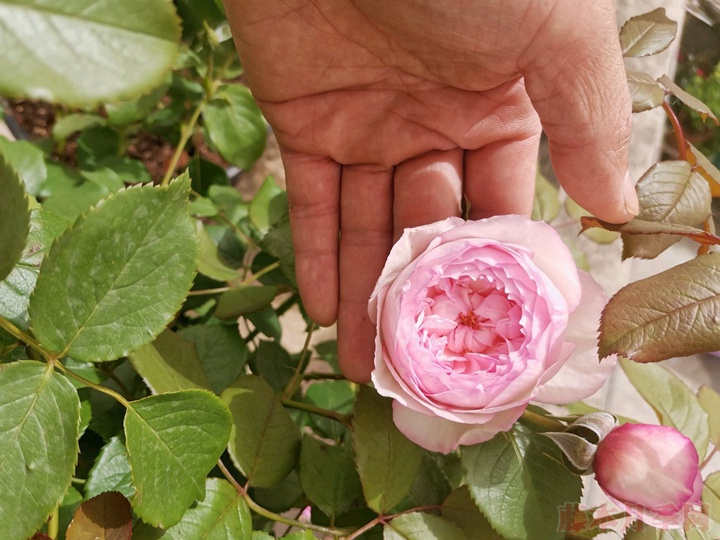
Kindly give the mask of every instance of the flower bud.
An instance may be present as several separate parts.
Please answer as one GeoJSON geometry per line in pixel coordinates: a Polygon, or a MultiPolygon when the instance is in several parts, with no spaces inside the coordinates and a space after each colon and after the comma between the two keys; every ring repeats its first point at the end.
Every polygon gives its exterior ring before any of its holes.
{"type": "Polygon", "coordinates": [[[595,478],[610,500],[632,516],[659,529],[682,528],[687,509],[700,503],[702,488],[702,478],[699,471],[699,457],[693,442],[674,428],[654,425],[626,424],[612,430],[599,444],[594,463],[595,478]]]}

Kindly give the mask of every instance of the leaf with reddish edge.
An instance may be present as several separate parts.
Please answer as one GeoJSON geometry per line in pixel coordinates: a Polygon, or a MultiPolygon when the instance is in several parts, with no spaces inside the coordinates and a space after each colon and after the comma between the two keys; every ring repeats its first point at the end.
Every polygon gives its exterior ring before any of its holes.
{"type": "MultiPolygon", "coordinates": [[[[636,186],[640,209],[639,214],[633,219],[639,221],[698,227],[711,215],[711,195],[707,183],[699,173],[694,172],[688,162],[680,160],[656,163],[641,177],[636,186]]],[[[623,258],[636,257],[648,259],[654,258],[681,239],[680,235],[667,235],[641,236],[630,234],[623,234],[623,258]]]]}
{"type": "Polygon", "coordinates": [[[582,232],[588,228],[597,227],[608,230],[620,232],[625,234],[642,235],[677,235],[689,238],[701,244],[712,245],[720,245],[720,237],[704,230],[682,225],[653,222],[635,219],[625,224],[614,224],[602,221],[596,218],[587,216],[581,217],[582,232]]]}
{"type": "Polygon", "coordinates": [[[600,324],[599,355],[603,358],[612,354],[618,354],[640,363],[655,362],[670,358],[720,350],[720,334],[717,330],[717,324],[720,319],[720,253],[711,253],[697,258],[645,279],[627,285],[611,298],[603,311],[600,324]]]}
{"type": "Polygon", "coordinates": [[[694,171],[701,175],[705,179],[709,185],[712,197],[720,197],[720,170],[700,151],[690,143],[686,141],[688,162],[692,165],[694,171]]]}
{"type": "Polygon", "coordinates": [[[78,507],[66,533],[66,540],[93,540],[97,539],[110,540],[132,540],[132,519],[130,502],[118,492],[105,492],[86,501],[78,507]]]}
{"type": "Polygon", "coordinates": [[[649,12],[633,17],[624,24],[620,32],[620,41],[624,57],[640,57],[652,55],[662,52],[669,46],[676,37],[677,29],[677,23],[667,17],[664,8],[659,8],[649,12]]]}
{"type": "Polygon", "coordinates": [[[720,125],[720,122],[707,105],[685,91],[671,80],[667,75],[664,75],[657,80],[661,84],[671,93],[687,106],[699,113],[702,119],[704,120],[708,117],[712,118],[716,125],[720,125]]]}
{"type": "Polygon", "coordinates": [[[659,106],[663,103],[665,95],[664,89],[647,73],[632,71],[627,71],[626,74],[632,101],[632,112],[635,113],[647,111],[659,106]]]}

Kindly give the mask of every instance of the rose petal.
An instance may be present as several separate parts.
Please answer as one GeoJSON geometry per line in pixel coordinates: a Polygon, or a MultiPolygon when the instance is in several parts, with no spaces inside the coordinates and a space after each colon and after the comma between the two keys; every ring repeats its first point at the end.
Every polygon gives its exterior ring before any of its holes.
{"type": "Polygon", "coordinates": [[[509,409],[491,416],[488,422],[481,424],[470,424],[458,423],[434,416],[428,416],[401,405],[398,401],[393,401],[393,421],[401,432],[409,439],[420,446],[426,449],[446,454],[456,449],[460,445],[469,445],[478,444],[489,440],[499,433],[510,430],[515,422],[523,413],[525,406],[509,409]]]}
{"type": "Polygon", "coordinates": [[[544,383],[543,391],[533,399],[544,403],[565,404],[580,400],[592,395],[603,385],[616,363],[616,356],[608,357],[600,361],[597,352],[597,338],[600,316],[606,300],[602,289],[589,274],[580,271],[579,275],[583,293],[579,307],[570,315],[565,333],[565,340],[575,344],[575,349],[559,371],[551,379],[544,383]]]}

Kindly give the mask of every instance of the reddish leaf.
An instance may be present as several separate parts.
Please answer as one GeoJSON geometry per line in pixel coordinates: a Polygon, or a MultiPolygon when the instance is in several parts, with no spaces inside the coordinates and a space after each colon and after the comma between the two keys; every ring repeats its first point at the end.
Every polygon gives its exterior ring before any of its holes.
{"type": "Polygon", "coordinates": [[[672,224],[644,221],[636,219],[624,224],[614,224],[605,222],[593,217],[583,216],[581,219],[582,231],[591,228],[596,227],[625,234],[642,235],[657,235],[662,234],[677,235],[689,238],[701,244],[714,245],[720,245],[720,237],[706,231],[692,227],[672,224]]]}
{"type": "Polygon", "coordinates": [[[37,532],[30,540],[53,540],[46,534],[41,532],[37,532]]]}
{"type": "Polygon", "coordinates": [[[662,75],[658,80],[666,89],[686,105],[697,112],[704,121],[708,117],[712,118],[716,125],[720,125],[720,122],[707,105],[685,91],[671,80],[667,75],[662,75]]]}
{"type": "Polygon", "coordinates": [[[687,158],[693,169],[705,179],[709,185],[712,197],[720,197],[720,172],[715,165],[696,148],[690,143],[686,141],[687,149],[687,158]]]}
{"type": "Polygon", "coordinates": [[[132,540],[132,520],[130,503],[124,496],[117,492],[105,492],[83,503],[76,511],[66,533],[66,540],[132,540]]]}

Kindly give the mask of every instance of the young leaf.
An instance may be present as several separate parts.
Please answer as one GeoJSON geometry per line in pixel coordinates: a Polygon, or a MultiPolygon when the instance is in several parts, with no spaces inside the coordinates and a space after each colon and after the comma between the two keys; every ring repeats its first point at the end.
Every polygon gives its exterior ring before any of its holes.
{"type": "Polygon", "coordinates": [[[712,118],[716,125],[720,125],[720,123],[709,107],[701,101],[683,90],[683,89],[673,82],[667,75],[662,75],[658,80],[664,87],[687,106],[699,113],[703,120],[708,117],[712,118]]]}
{"type": "Polygon", "coordinates": [[[644,221],[636,218],[625,224],[614,224],[585,216],[581,218],[582,231],[596,226],[607,230],[620,232],[626,235],[658,235],[663,236],[674,235],[689,238],[703,245],[720,245],[720,237],[706,231],[696,228],[683,225],[649,221],[644,221]]]}
{"type": "Polygon", "coordinates": [[[445,500],[442,505],[442,516],[457,526],[464,532],[469,540],[504,540],[501,536],[496,533],[486,518],[481,512],[471,497],[467,486],[464,486],[452,492],[445,500]]]}
{"type": "Polygon", "coordinates": [[[632,112],[637,113],[652,109],[659,106],[663,103],[665,96],[665,91],[657,82],[653,77],[646,73],[633,71],[626,71],[627,79],[632,101],[632,112]]]}
{"type": "Polygon", "coordinates": [[[226,407],[217,397],[203,390],[184,390],[184,391],[148,397],[131,403],[127,410],[125,421],[126,442],[136,495],[132,500],[133,509],[138,516],[151,525],[165,527],[171,526],[178,522],[194,500],[202,500],[205,496],[204,480],[222,454],[230,435],[231,417],[226,407]]]}
{"type": "MultiPolygon", "coordinates": [[[[4,157],[5,161],[18,175],[25,185],[25,189],[31,196],[38,196],[47,177],[47,169],[43,152],[39,148],[27,141],[11,141],[0,135],[0,154],[4,157]]],[[[0,58],[0,66],[4,60],[0,58]]],[[[0,75],[0,85],[2,79],[2,75],[0,75]]],[[[3,19],[0,14],[0,21],[3,19]]],[[[0,2],[1,7],[4,2],[0,2]]]]}
{"type": "Polygon", "coordinates": [[[236,319],[242,315],[263,309],[270,305],[272,301],[278,293],[278,287],[272,286],[261,285],[259,286],[245,286],[225,292],[219,297],[215,315],[221,319],[236,319]]]}
{"type": "Polygon", "coordinates": [[[5,95],[45,100],[75,106],[90,106],[99,102],[133,98],[150,89],[161,81],[175,57],[181,28],[171,2],[167,0],[129,0],[105,5],[98,10],[94,0],[82,0],[71,2],[60,0],[35,1],[18,4],[12,1],[1,0],[0,23],[4,29],[4,47],[18,53],[0,58],[0,91],[5,95]]]}
{"type": "Polygon", "coordinates": [[[620,33],[620,39],[623,55],[627,57],[641,57],[659,53],[666,49],[673,41],[677,33],[677,23],[667,17],[664,8],[659,8],[650,12],[629,19],[622,27],[620,33]]]}
{"type": "Polygon", "coordinates": [[[686,141],[688,162],[690,163],[694,171],[701,175],[709,185],[712,197],[720,197],[720,171],[703,153],[690,143],[686,141]]]}
{"type": "Polygon", "coordinates": [[[218,394],[241,374],[247,360],[247,346],[235,326],[229,326],[221,324],[196,325],[185,328],[179,332],[180,336],[193,343],[210,385],[213,391],[218,394]]]}
{"type": "Polygon", "coordinates": [[[249,216],[251,221],[261,234],[265,234],[269,231],[270,227],[288,214],[287,193],[278,186],[273,177],[269,176],[263,183],[251,202],[249,208],[249,216]]]}
{"type": "Polygon", "coordinates": [[[300,434],[297,426],[265,380],[256,376],[242,376],[224,390],[221,397],[232,413],[233,423],[229,449],[232,460],[248,479],[253,486],[270,487],[281,481],[296,464],[300,443],[300,434]]]}
{"type": "Polygon", "coordinates": [[[261,155],[265,147],[266,135],[266,123],[249,90],[245,87],[238,84],[225,84],[218,88],[215,94],[215,98],[208,103],[203,112],[204,124],[209,139],[224,159],[242,169],[249,169],[261,155]]]}
{"type": "Polygon", "coordinates": [[[709,438],[708,417],[694,393],[676,376],[661,365],[642,365],[620,358],[620,365],[632,384],[656,413],[661,424],[675,428],[694,442],[701,460],[705,455],[709,438]]]}
{"type": "Polygon", "coordinates": [[[331,446],[321,442],[310,436],[304,436],[302,442],[300,456],[300,482],[308,498],[323,512],[333,520],[352,506],[354,502],[362,498],[362,489],[358,475],[355,469],[352,448],[349,444],[341,446],[331,446]]]}
{"type": "Polygon", "coordinates": [[[29,231],[30,217],[30,212],[28,208],[28,200],[21,181],[17,174],[4,160],[0,153],[0,192],[2,196],[0,200],[0,236],[3,240],[0,244],[0,282],[6,278],[20,259],[23,252],[29,231]]]}
{"type": "Polygon", "coordinates": [[[421,450],[403,435],[395,426],[392,420],[392,400],[382,397],[374,390],[366,386],[361,386],[357,397],[353,423],[356,460],[366,501],[371,509],[379,513],[384,513],[399,503],[408,492],[420,467],[421,457],[421,450]]]}
{"type": "MultiPolygon", "coordinates": [[[[166,530],[161,538],[168,538],[172,540],[250,540],[252,533],[252,519],[248,506],[240,493],[227,481],[217,478],[206,478],[205,483],[205,498],[187,511],[180,522],[166,530]]],[[[133,540],[150,540],[157,537],[143,534],[136,534],[133,540]]]]}
{"type": "Polygon", "coordinates": [[[384,526],[383,540],[466,540],[466,537],[462,530],[450,522],[438,516],[418,512],[414,512],[396,517],[384,526]]]}
{"type": "Polygon", "coordinates": [[[110,491],[96,496],[86,501],[79,506],[66,532],[66,540],[87,540],[91,538],[114,540],[132,540],[132,519],[130,503],[123,495],[117,492],[110,491]]]}
{"type": "Polygon", "coordinates": [[[0,494],[0,521],[4,537],[10,539],[26,539],[36,531],[62,499],[69,486],[77,459],[78,447],[80,405],[77,393],[71,383],[64,377],[55,373],[50,366],[32,360],[0,365],[0,484],[5,487],[0,494]]]}
{"type": "MultiPolygon", "coordinates": [[[[640,206],[640,212],[634,220],[692,226],[696,227],[704,222],[710,215],[711,194],[706,181],[697,172],[693,172],[688,161],[663,161],[652,166],[637,183],[636,188],[640,206]]],[[[651,237],[623,234],[623,258],[633,257],[654,258],[681,238],[680,236],[656,235],[651,237]]]]}
{"type": "Polygon", "coordinates": [[[699,403],[708,416],[708,423],[710,438],[714,446],[720,446],[720,395],[712,388],[706,385],[700,387],[697,395],[699,403]]]}
{"type": "Polygon", "coordinates": [[[536,435],[530,428],[517,423],[510,432],[499,434],[488,442],[464,448],[462,452],[462,460],[469,489],[473,499],[498,533],[503,537],[521,540],[562,540],[566,534],[558,530],[559,511],[567,504],[580,501],[582,482],[563,465],[559,451],[549,439],[536,435]]]}
{"type": "Polygon", "coordinates": [[[128,355],[128,359],[136,370],[155,394],[159,394],[187,389],[196,388],[211,390],[211,386],[199,357],[195,345],[180,335],[166,329],[157,337],[155,341],[128,355]]]}
{"type": "Polygon", "coordinates": [[[627,285],[612,297],[604,309],[600,326],[599,353],[601,358],[616,353],[637,362],[655,362],[669,358],[720,350],[720,333],[716,331],[720,316],[720,254],[712,253],[697,258],[645,279],[627,285]]]}
{"type": "Polygon", "coordinates": [[[126,448],[120,437],[115,436],[102,448],[88,476],[84,491],[87,499],[108,491],[119,492],[130,500],[135,494],[135,489],[132,485],[131,471],[126,448]]]}
{"type": "Polygon", "coordinates": [[[173,317],[190,289],[195,270],[198,250],[195,229],[188,213],[189,178],[185,175],[166,188],[147,186],[128,189],[108,198],[105,202],[83,217],[55,243],[43,262],[29,308],[33,332],[43,346],[60,356],[70,355],[80,360],[99,361],[111,360],[125,355],[151,341],[173,317]]]}

